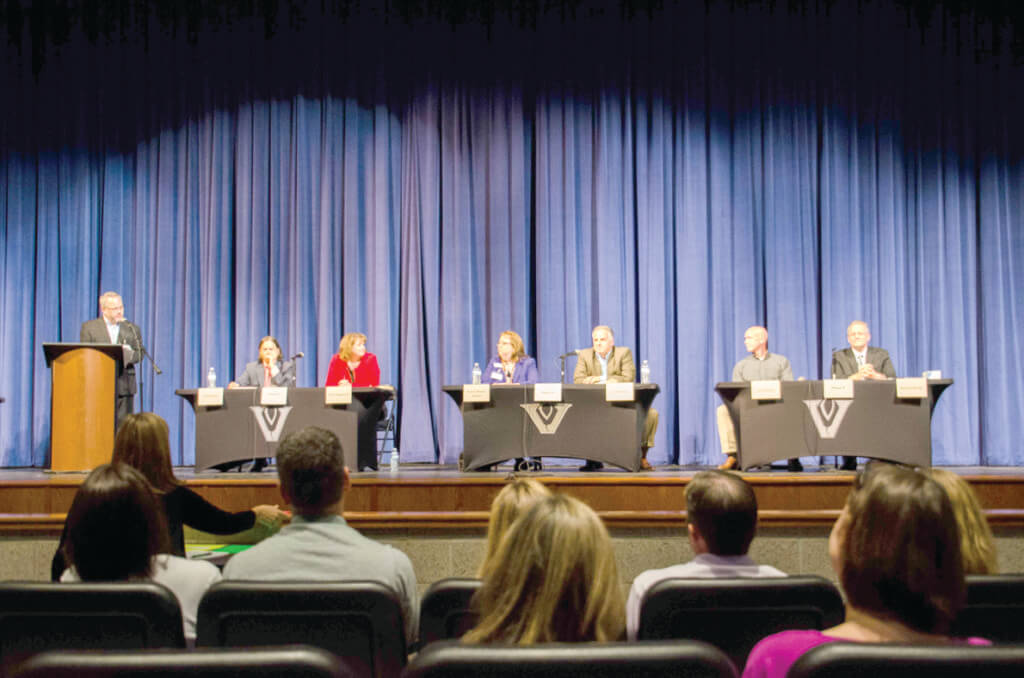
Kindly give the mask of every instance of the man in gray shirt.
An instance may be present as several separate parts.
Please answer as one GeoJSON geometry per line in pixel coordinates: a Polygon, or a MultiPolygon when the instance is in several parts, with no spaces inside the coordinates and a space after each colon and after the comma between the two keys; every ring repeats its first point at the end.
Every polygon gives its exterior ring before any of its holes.
{"type": "Polygon", "coordinates": [[[277,463],[281,494],[293,510],[294,519],[277,534],[230,559],[222,571],[224,580],[301,581],[342,581],[365,580],[377,581],[392,589],[401,603],[407,640],[410,644],[415,638],[418,622],[418,594],[416,578],[409,558],[401,551],[366,538],[348,525],[343,516],[344,493],[352,487],[349,472],[345,466],[340,442],[333,432],[317,427],[308,427],[284,437],[278,446],[277,463]]]}
{"type": "MultiPolygon", "coordinates": [[[[768,331],[762,326],[752,326],[745,331],[744,338],[745,349],[751,354],[736,363],[732,373],[732,382],[763,380],[793,380],[793,373],[788,359],[781,355],[768,352],[767,347],[768,331]]],[[[723,454],[727,456],[726,461],[718,467],[725,470],[735,468],[738,464],[734,424],[725,405],[720,405],[716,411],[718,431],[723,454]]],[[[790,459],[788,465],[789,471],[802,471],[802,466],[798,459],[790,459]]]]}

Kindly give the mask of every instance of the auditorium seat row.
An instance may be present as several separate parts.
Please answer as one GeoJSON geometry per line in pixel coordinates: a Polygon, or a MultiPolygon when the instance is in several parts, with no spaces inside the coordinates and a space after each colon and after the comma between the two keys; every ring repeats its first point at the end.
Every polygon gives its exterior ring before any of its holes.
{"type": "MultiPolygon", "coordinates": [[[[643,601],[639,636],[646,642],[588,645],[585,654],[576,646],[540,646],[530,655],[525,648],[474,647],[435,641],[456,638],[476,622],[468,603],[480,582],[469,578],[437,581],[424,596],[421,607],[420,640],[426,648],[405,671],[412,676],[461,675],[491,656],[497,676],[515,668],[520,676],[553,660],[568,667],[574,660],[613,665],[629,660],[633,675],[663,675],[659,667],[674,662],[678,676],[680,661],[705,667],[692,675],[731,675],[731,666],[742,667],[751,646],[764,635],[788,628],[826,628],[843,620],[842,604],[837,589],[824,578],[794,575],[783,579],[709,580],[671,580],[657,584],[643,601]]],[[[296,642],[321,648],[343,658],[342,675],[399,676],[405,667],[407,651],[399,602],[387,588],[371,582],[319,583],[263,583],[231,581],[212,586],[200,605],[197,626],[197,647],[279,646],[296,642]]],[[[170,591],[150,582],[107,584],[32,583],[0,583],[0,657],[7,668],[28,656],[46,650],[183,648],[181,611],[170,591]]],[[[1024,609],[1024,575],[969,577],[969,602],[955,634],[987,637],[997,642],[1024,642],[1024,626],[1018,622],[1024,609]]],[[[843,661],[871,661],[870,645],[852,659],[838,651],[843,661]]],[[[144,661],[141,656],[163,656],[153,652],[127,655],[125,661],[144,661]]],[[[199,652],[195,661],[219,662],[199,652]]],[[[907,654],[907,662],[928,659],[907,654]]],[[[588,675],[601,675],[597,668],[589,667],[588,675]]],[[[971,651],[968,656],[997,656],[971,651]]]]}

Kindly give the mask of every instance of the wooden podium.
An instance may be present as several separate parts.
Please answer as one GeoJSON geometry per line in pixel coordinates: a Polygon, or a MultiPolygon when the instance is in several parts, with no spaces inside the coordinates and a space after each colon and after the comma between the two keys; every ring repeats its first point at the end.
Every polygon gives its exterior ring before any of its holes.
{"type": "Polygon", "coordinates": [[[115,344],[73,343],[44,343],[43,348],[47,366],[52,369],[51,410],[51,470],[56,472],[87,471],[111,460],[114,442],[116,398],[116,379],[122,368],[123,348],[115,344]]]}

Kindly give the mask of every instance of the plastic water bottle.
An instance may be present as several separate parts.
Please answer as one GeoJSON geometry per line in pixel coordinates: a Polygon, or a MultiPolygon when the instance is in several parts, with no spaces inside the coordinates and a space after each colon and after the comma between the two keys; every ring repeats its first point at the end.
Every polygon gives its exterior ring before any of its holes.
{"type": "Polygon", "coordinates": [[[481,383],[482,372],[479,363],[475,362],[473,366],[472,373],[472,384],[477,385],[481,383]]]}
{"type": "Polygon", "coordinates": [[[649,365],[646,359],[641,362],[640,379],[640,384],[650,384],[650,370],[649,365]]]}
{"type": "Polygon", "coordinates": [[[208,371],[207,376],[207,386],[210,388],[216,388],[216,382],[217,376],[214,367],[211,366],[208,371]]]}
{"type": "Polygon", "coordinates": [[[395,447],[392,452],[390,456],[390,473],[397,473],[399,470],[399,465],[400,461],[399,456],[399,451],[397,447],[395,447]]]}

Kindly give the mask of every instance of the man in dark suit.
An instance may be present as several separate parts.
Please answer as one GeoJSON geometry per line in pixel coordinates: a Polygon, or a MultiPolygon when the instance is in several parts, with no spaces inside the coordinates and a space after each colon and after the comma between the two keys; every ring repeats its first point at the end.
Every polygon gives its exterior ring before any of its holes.
{"type": "MultiPolygon", "coordinates": [[[[850,348],[834,352],[831,367],[832,378],[859,380],[869,379],[880,380],[896,378],[896,373],[888,353],[885,349],[869,346],[871,336],[867,322],[856,320],[848,325],[847,336],[850,348]]],[[[856,457],[843,456],[842,470],[856,470],[856,457]]]]}
{"type": "Polygon", "coordinates": [[[116,292],[107,291],[99,299],[100,317],[87,321],[81,326],[80,341],[84,343],[95,343],[118,344],[124,347],[123,366],[117,377],[115,387],[116,397],[115,430],[123,418],[134,410],[134,396],[137,390],[134,365],[140,361],[142,356],[142,342],[139,327],[125,320],[122,297],[116,292]]]}

